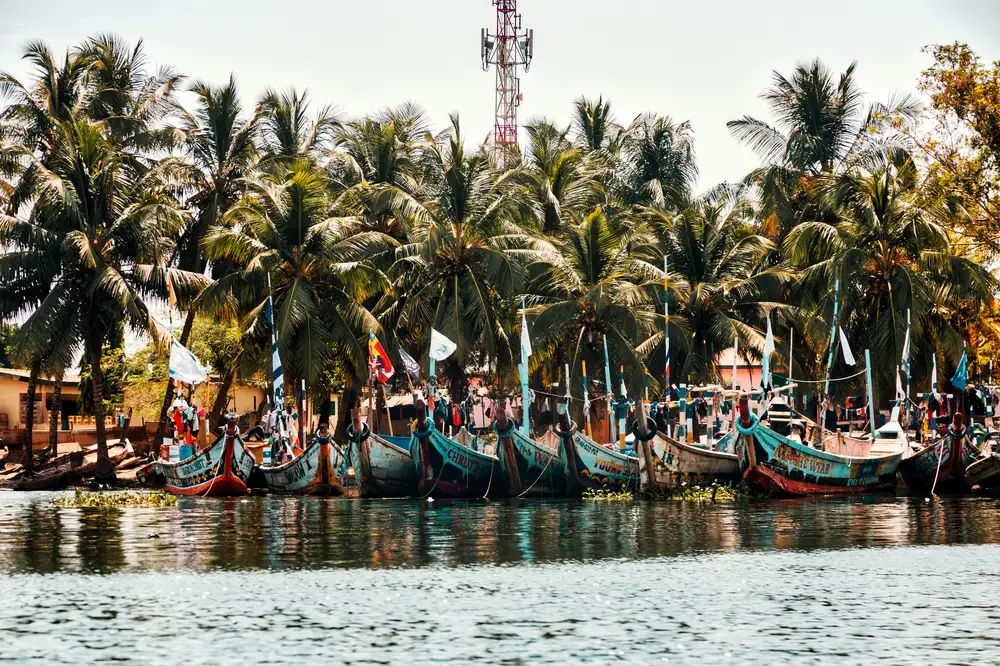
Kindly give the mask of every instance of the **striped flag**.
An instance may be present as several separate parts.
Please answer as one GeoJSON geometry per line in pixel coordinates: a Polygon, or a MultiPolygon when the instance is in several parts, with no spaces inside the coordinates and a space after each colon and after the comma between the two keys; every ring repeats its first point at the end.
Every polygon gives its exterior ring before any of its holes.
{"type": "Polygon", "coordinates": [[[278,344],[274,326],[272,298],[270,294],[270,278],[269,280],[269,294],[265,306],[265,310],[267,321],[271,329],[272,337],[272,371],[273,393],[273,404],[276,409],[280,409],[284,406],[283,369],[280,358],[278,344]]]}

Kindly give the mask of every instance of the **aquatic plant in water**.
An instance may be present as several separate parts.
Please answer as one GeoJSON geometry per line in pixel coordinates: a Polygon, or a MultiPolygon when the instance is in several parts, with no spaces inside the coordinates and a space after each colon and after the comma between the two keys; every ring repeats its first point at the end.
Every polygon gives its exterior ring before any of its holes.
{"type": "Polygon", "coordinates": [[[158,491],[140,492],[93,492],[77,489],[73,497],[63,497],[55,501],[55,505],[60,507],[99,508],[107,509],[118,508],[156,508],[177,506],[177,497],[171,494],[158,491]]]}
{"type": "Polygon", "coordinates": [[[594,489],[588,489],[583,496],[584,501],[606,502],[619,501],[630,501],[634,499],[633,493],[627,490],[621,490],[615,491],[603,489],[596,490],[594,489]]]}

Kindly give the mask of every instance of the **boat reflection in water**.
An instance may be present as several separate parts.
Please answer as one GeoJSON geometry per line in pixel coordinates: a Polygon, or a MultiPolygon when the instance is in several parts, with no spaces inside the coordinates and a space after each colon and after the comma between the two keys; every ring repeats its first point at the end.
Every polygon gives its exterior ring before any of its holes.
{"type": "Polygon", "coordinates": [[[74,571],[80,572],[183,571],[454,566],[652,558],[706,552],[837,549],[864,546],[886,547],[919,544],[1000,543],[1000,518],[993,500],[947,499],[933,502],[895,497],[837,499],[823,502],[796,500],[717,505],[682,502],[590,503],[570,500],[489,502],[350,501],[316,497],[258,497],[205,500],[181,498],[176,509],[115,511],[53,507],[51,494],[0,494],[0,548],[0,573],[74,571]]]}

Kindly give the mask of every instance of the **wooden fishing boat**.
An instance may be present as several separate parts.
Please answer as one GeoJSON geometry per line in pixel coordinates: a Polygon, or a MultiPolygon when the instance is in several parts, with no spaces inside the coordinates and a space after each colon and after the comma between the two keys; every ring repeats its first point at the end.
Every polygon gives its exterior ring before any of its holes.
{"type": "Polygon", "coordinates": [[[990,452],[978,458],[971,464],[967,468],[965,474],[965,481],[969,488],[978,487],[982,489],[995,489],[1000,488],[1000,456],[996,453],[990,452]]]}
{"type": "Polygon", "coordinates": [[[900,464],[899,471],[909,490],[913,492],[923,492],[930,491],[948,493],[967,491],[966,470],[980,455],[981,451],[972,441],[964,424],[964,416],[960,413],[954,413],[953,421],[947,429],[944,436],[910,456],[900,464]]]}
{"type": "Polygon", "coordinates": [[[498,436],[497,445],[498,456],[508,495],[512,497],[528,496],[537,497],[560,497],[565,495],[567,483],[566,466],[559,453],[559,439],[552,430],[547,431],[541,440],[535,440],[525,436],[513,421],[507,420],[504,410],[498,410],[494,424],[494,429],[498,436]]]}
{"type": "Polygon", "coordinates": [[[422,496],[430,496],[438,498],[484,498],[490,494],[501,496],[505,495],[504,481],[497,456],[476,449],[481,441],[469,434],[463,426],[456,438],[447,437],[435,429],[430,421],[426,420],[422,402],[417,400],[418,425],[410,441],[410,452],[418,477],[418,493],[422,496]]]}
{"type": "Polygon", "coordinates": [[[254,465],[254,458],[247,450],[239,434],[236,421],[230,418],[225,430],[211,447],[184,460],[175,463],[156,461],[153,465],[153,472],[161,474],[165,480],[165,490],[178,495],[217,496],[239,496],[247,493],[247,481],[254,465]]]}
{"type": "Polygon", "coordinates": [[[371,434],[367,439],[358,442],[351,439],[351,456],[356,462],[357,483],[361,497],[378,498],[399,498],[415,496],[418,492],[418,475],[410,452],[411,438],[371,434]]]}
{"type": "Polygon", "coordinates": [[[14,483],[12,490],[19,491],[57,490],[63,489],[79,478],[75,470],[70,464],[66,463],[61,466],[46,469],[35,474],[23,476],[14,483]]]}
{"type": "Polygon", "coordinates": [[[710,485],[714,483],[736,483],[742,478],[738,457],[734,454],[690,445],[656,432],[655,421],[648,419],[647,432],[655,435],[646,441],[633,429],[636,450],[639,461],[640,489],[644,492],[667,492],[682,485],[710,485]]]}
{"type": "Polygon", "coordinates": [[[330,437],[323,438],[316,436],[308,447],[299,455],[280,465],[260,465],[259,468],[265,479],[270,492],[282,494],[313,495],[344,495],[349,493],[339,474],[346,470],[345,460],[342,450],[333,443],[330,437]]]}
{"type": "Polygon", "coordinates": [[[584,434],[576,431],[575,427],[570,426],[569,430],[557,430],[556,434],[560,439],[560,456],[567,469],[567,493],[571,495],[579,495],[588,490],[598,490],[619,491],[638,490],[640,485],[639,470],[639,461],[637,457],[602,446],[584,434]]]}
{"type": "Polygon", "coordinates": [[[890,451],[879,450],[869,439],[869,450],[858,456],[848,456],[817,450],[794,439],[777,434],[750,413],[747,401],[744,397],[739,404],[740,414],[736,422],[737,433],[736,452],[744,480],[753,487],[772,494],[787,496],[803,496],[837,494],[861,494],[882,491],[892,491],[895,487],[895,476],[906,449],[896,446],[890,451]]]}

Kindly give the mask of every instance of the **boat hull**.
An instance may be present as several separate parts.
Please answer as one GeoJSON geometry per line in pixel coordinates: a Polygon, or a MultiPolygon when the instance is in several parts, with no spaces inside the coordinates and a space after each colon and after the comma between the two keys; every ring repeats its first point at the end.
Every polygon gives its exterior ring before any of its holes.
{"type": "Polygon", "coordinates": [[[216,496],[239,496],[247,493],[247,481],[254,465],[254,459],[238,436],[227,436],[223,435],[211,447],[187,459],[174,463],[158,461],[153,464],[154,472],[158,472],[165,478],[165,490],[177,495],[216,496]]]}
{"type": "Polygon", "coordinates": [[[640,489],[644,492],[668,492],[682,485],[710,485],[714,483],[735,483],[740,481],[742,477],[738,458],[735,454],[709,450],[686,444],[658,434],[649,442],[636,441],[640,470],[640,489]]]}
{"type": "Polygon", "coordinates": [[[639,489],[639,463],[638,458],[605,448],[577,431],[572,437],[563,437],[560,441],[560,455],[566,467],[567,473],[567,494],[579,495],[588,490],[633,491],[639,489]]]}
{"type": "Polygon", "coordinates": [[[430,496],[438,498],[484,498],[490,494],[503,497],[505,491],[497,457],[475,451],[433,429],[426,438],[412,436],[410,451],[418,477],[418,493],[422,496],[430,496]]]}
{"type": "Polygon", "coordinates": [[[737,425],[740,435],[736,442],[736,452],[744,479],[750,486],[773,495],[788,496],[863,494],[895,490],[895,476],[903,454],[902,450],[889,455],[865,458],[843,456],[814,449],[780,435],[761,424],[753,417],[752,425],[746,429],[737,425]]]}
{"type": "Polygon", "coordinates": [[[965,482],[971,488],[975,486],[986,489],[993,489],[1000,488],[1000,455],[991,452],[989,455],[979,458],[967,467],[965,474],[965,482]]]}
{"type": "Polygon", "coordinates": [[[357,468],[359,493],[362,497],[377,498],[401,498],[415,496],[418,492],[418,474],[409,450],[410,442],[409,438],[387,437],[372,434],[364,442],[352,442],[352,456],[358,461],[357,468]]]}
{"type": "Polygon", "coordinates": [[[965,436],[953,436],[946,434],[944,438],[924,448],[905,460],[900,464],[899,471],[909,490],[913,492],[925,492],[934,489],[937,493],[966,492],[969,487],[966,481],[966,469],[975,462],[981,451],[965,436]],[[935,485],[935,475],[938,479],[935,485]]]}
{"type": "Polygon", "coordinates": [[[506,483],[508,496],[515,497],[523,496],[540,497],[561,497],[566,494],[567,484],[566,466],[558,451],[525,436],[515,430],[510,436],[498,438],[498,456],[506,483]]]}
{"type": "Polygon", "coordinates": [[[344,493],[344,488],[335,471],[343,467],[343,457],[337,448],[331,442],[321,443],[315,440],[301,454],[290,461],[278,466],[262,465],[259,468],[270,492],[280,494],[311,495],[338,495],[344,493]]]}

